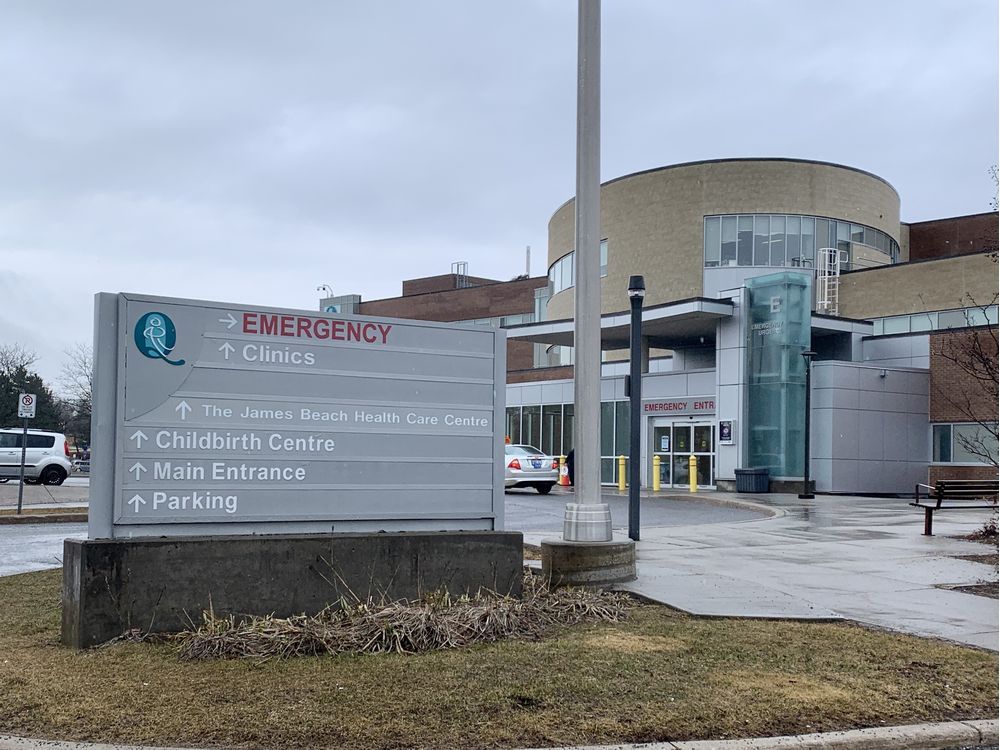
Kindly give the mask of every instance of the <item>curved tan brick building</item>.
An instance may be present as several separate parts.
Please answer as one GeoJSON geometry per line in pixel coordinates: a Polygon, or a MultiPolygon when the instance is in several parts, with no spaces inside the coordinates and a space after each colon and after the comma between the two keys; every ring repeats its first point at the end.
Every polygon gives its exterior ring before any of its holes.
{"type": "MultiPolygon", "coordinates": [[[[701,296],[705,293],[704,282],[706,216],[784,215],[833,219],[877,230],[900,243],[900,198],[889,182],[868,172],[836,164],[804,160],[765,158],[702,161],[663,167],[620,177],[604,183],[601,192],[601,231],[607,247],[607,274],[602,283],[602,312],[619,311],[627,307],[624,295],[630,273],[643,273],[646,279],[648,305],[701,296]]],[[[550,271],[574,249],[574,200],[568,201],[555,212],[549,223],[548,264],[550,271]]],[[[555,292],[547,306],[550,321],[573,316],[572,287],[555,292]]]]}

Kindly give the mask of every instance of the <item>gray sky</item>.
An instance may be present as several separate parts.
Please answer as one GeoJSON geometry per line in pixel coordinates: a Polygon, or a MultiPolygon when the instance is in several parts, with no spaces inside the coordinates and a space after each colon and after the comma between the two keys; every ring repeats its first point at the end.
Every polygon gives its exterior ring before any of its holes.
{"type": "MultiPolygon", "coordinates": [[[[532,274],[544,274],[548,219],[574,191],[576,3],[568,0],[334,2],[330,0],[195,2],[7,2],[0,4],[0,343],[20,342],[42,356],[36,367],[47,381],[58,376],[67,346],[92,339],[92,294],[121,291],[314,309],[319,283],[369,299],[399,295],[401,279],[449,272],[451,261],[468,260],[470,274],[506,280],[524,271],[524,246],[533,246],[532,274]]],[[[995,188],[986,170],[998,160],[998,13],[996,0],[881,0],[818,2],[795,0],[606,0],[603,10],[602,179],[673,163],[722,157],[781,156],[832,161],[871,171],[889,180],[901,195],[904,222],[987,211],[995,188]]]]}

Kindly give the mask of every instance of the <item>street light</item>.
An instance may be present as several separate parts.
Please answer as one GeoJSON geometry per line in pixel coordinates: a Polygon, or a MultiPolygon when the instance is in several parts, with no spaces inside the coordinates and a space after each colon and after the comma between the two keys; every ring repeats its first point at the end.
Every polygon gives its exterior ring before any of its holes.
{"type": "Polygon", "coordinates": [[[800,352],[805,361],[805,388],[804,443],[804,475],[802,492],[797,496],[801,499],[814,499],[814,494],[810,490],[810,436],[811,414],[811,361],[818,354],[811,350],[800,352]]]}
{"type": "Polygon", "coordinates": [[[316,289],[316,291],[321,291],[326,293],[326,297],[333,297],[333,290],[329,285],[325,284],[320,284],[316,289]]]}
{"type": "Polygon", "coordinates": [[[627,291],[631,308],[630,331],[630,370],[629,381],[630,415],[629,483],[629,538],[635,541],[639,541],[640,515],[640,505],[639,490],[640,477],[641,377],[641,344],[642,306],[645,293],[644,277],[640,275],[631,275],[627,291]]]}

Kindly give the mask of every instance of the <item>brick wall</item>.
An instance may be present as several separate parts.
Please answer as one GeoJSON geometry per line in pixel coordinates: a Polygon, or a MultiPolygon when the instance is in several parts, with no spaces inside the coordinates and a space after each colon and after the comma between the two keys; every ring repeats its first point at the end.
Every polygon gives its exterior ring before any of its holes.
{"type": "MultiPolygon", "coordinates": [[[[471,280],[489,282],[481,286],[458,289],[453,288],[454,275],[438,276],[404,282],[404,295],[411,285],[426,281],[429,288],[452,279],[452,287],[411,294],[406,296],[362,302],[359,307],[358,314],[446,322],[478,319],[534,312],[535,289],[546,286],[548,277],[542,276],[508,282],[493,282],[483,279],[471,280]]],[[[533,344],[525,341],[507,341],[507,371],[531,369],[533,363],[533,344]]]]}
{"type": "MultiPolygon", "coordinates": [[[[407,296],[458,289],[458,276],[453,273],[402,281],[402,296],[407,296]]],[[[466,276],[467,284],[478,286],[501,283],[498,280],[466,276]]]]}
{"type": "Polygon", "coordinates": [[[976,418],[993,421],[997,419],[997,386],[985,387],[957,363],[950,360],[949,356],[959,356],[959,362],[972,363],[973,359],[970,353],[978,339],[985,357],[993,359],[992,372],[996,373],[998,351],[995,330],[982,328],[934,333],[930,334],[930,391],[929,418],[931,422],[969,422],[976,418]]]}
{"type": "Polygon", "coordinates": [[[993,250],[998,249],[998,212],[978,214],[909,224],[909,260],[913,261],[993,250]]]}
{"type": "MultiPolygon", "coordinates": [[[[574,377],[574,370],[573,366],[561,366],[555,367],[517,370],[508,367],[507,384],[571,379],[574,377]]],[[[508,355],[508,363],[511,359],[508,355]]]]}

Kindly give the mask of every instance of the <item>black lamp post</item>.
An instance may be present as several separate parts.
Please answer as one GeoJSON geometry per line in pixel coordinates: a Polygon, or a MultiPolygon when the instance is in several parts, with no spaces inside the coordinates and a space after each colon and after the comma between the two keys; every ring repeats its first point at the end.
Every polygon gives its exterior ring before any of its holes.
{"type": "Polygon", "coordinates": [[[629,280],[628,293],[631,308],[630,331],[630,372],[629,377],[630,425],[629,474],[628,480],[629,492],[629,538],[634,541],[639,541],[640,515],[640,504],[639,491],[641,462],[640,453],[642,354],[641,349],[642,306],[645,293],[644,277],[640,275],[632,275],[629,280]]]}
{"type": "Polygon", "coordinates": [[[801,499],[813,499],[814,495],[810,488],[810,441],[811,419],[811,360],[816,356],[816,352],[809,350],[801,352],[805,362],[805,403],[804,426],[804,475],[802,492],[797,496],[801,499]]]}

